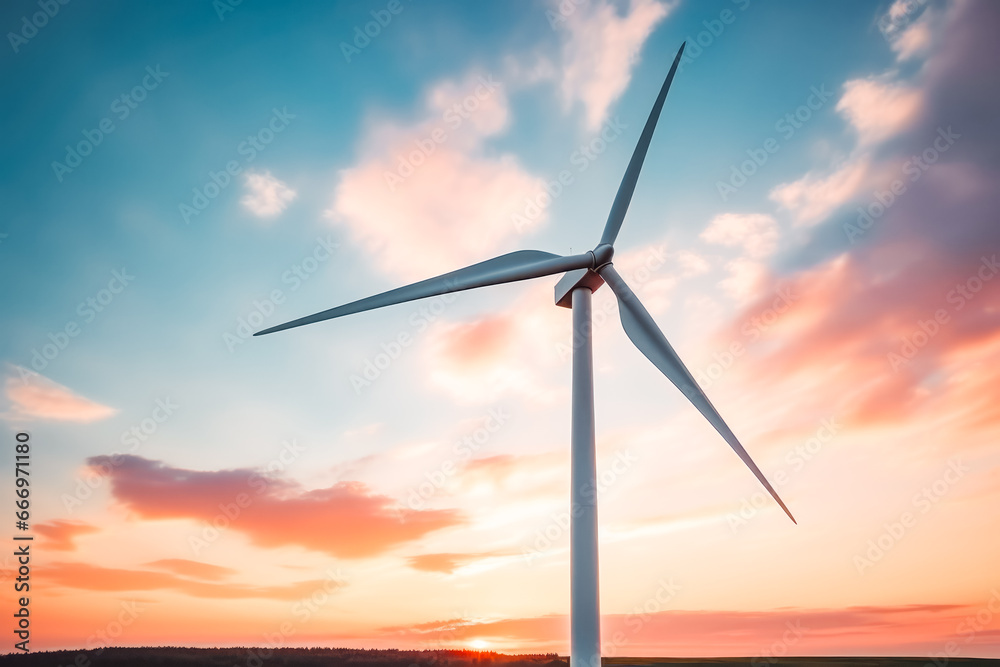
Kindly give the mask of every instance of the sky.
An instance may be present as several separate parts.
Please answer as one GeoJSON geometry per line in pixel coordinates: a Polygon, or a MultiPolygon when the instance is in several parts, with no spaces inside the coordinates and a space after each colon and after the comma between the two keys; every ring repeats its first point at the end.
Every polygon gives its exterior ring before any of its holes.
{"type": "MultiPolygon", "coordinates": [[[[570,312],[553,304],[554,277],[429,299],[258,338],[251,332],[519,248],[569,254],[594,248],[646,116],[678,47],[687,45],[616,246],[615,263],[798,520],[792,524],[713,429],[625,338],[610,289],[593,295],[603,655],[867,655],[1000,656],[1000,394],[1000,224],[1000,91],[996,77],[1000,5],[968,0],[812,3],[750,0],[576,0],[500,3],[198,1],[148,4],[14,1],[0,9],[4,32],[0,246],[3,466],[12,502],[16,434],[30,437],[31,618],[33,650],[117,645],[250,645],[457,648],[568,652],[570,312]]],[[[13,585],[15,559],[3,560],[4,589],[13,585]]]]}

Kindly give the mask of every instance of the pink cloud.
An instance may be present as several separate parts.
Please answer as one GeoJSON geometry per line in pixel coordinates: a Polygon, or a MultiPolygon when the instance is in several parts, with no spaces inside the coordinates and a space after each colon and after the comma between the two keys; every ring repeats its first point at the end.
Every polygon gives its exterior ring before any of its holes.
{"type": "Polygon", "coordinates": [[[53,550],[62,551],[76,551],[75,537],[100,532],[97,527],[80,521],[60,520],[55,520],[50,522],[36,523],[33,527],[36,532],[46,538],[45,548],[53,550]]]}
{"type": "Polygon", "coordinates": [[[851,123],[858,133],[861,144],[869,144],[883,141],[910,127],[917,118],[922,108],[923,97],[920,91],[902,84],[871,79],[859,79],[845,82],[844,93],[836,107],[851,123]]]}
{"type": "Polygon", "coordinates": [[[143,519],[184,518],[205,521],[228,515],[230,529],[247,535],[254,544],[264,547],[297,546],[343,558],[362,558],[375,556],[435,531],[460,524],[462,520],[456,510],[413,510],[401,506],[389,497],[372,493],[366,485],[355,482],[340,482],[328,488],[305,490],[296,483],[246,469],[211,471],[196,471],[176,468],[135,456],[124,456],[118,465],[111,465],[109,457],[99,456],[87,459],[92,468],[110,477],[112,494],[117,501],[143,519]]]}
{"type": "Polygon", "coordinates": [[[12,370],[5,383],[6,395],[11,404],[12,411],[4,416],[9,419],[20,420],[43,419],[87,423],[107,418],[115,414],[118,410],[100,404],[78,395],[68,388],[34,372],[18,367],[14,367],[17,377],[12,370]]]}
{"type": "MultiPolygon", "coordinates": [[[[881,162],[853,178],[840,196],[826,198],[828,202],[845,201],[849,190],[883,192],[894,176],[904,188],[878,208],[864,203],[861,210],[875,212],[867,220],[858,211],[830,220],[834,234],[844,233],[846,250],[785,275],[773,277],[759,300],[750,304],[736,318],[724,336],[736,337],[740,326],[765,310],[779,284],[786,284],[800,299],[755,341],[750,341],[748,374],[763,385],[798,387],[809,378],[824,378],[813,392],[795,391],[797,408],[835,409],[862,423],[899,423],[918,414],[949,416],[953,429],[996,426],[1000,359],[1000,314],[994,304],[1000,301],[1000,266],[996,261],[1000,238],[995,212],[1000,206],[996,183],[1000,170],[997,134],[987,118],[1000,116],[1000,93],[980,85],[987,72],[982,53],[997,51],[993,34],[1000,29],[1000,14],[975,3],[955,3],[941,23],[945,32],[913,84],[876,84],[851,104],[852,114],[874,104],[898,105],[870,123],[896,118],[885,127],[916,123],[881,151],[881,162]],[[902,167],[916,154],[933,157],[915,173],[902,167]],[[922,106],[912,121],[918,96],[922,106]],[[893,93],[876,92],[889,85],[893,93]]],[[[975,446],[979,439],[955,438],[950,447],[975,446]]]]}
{"type": "Polygon", "coordinates": [[[455,363],[476,366],[489,363],[501,357],[507,353],[512,326],[511,318],[495,316],[464,324],[457,324],[449,333],[448,345],[455,363]]]}
{"type": "MultiPolygon", "coordinates": [[[[791,387],[806,377],[823,377],[823,385],[807,395],[797,392],[796,404],[802,409],[812,400],[817,413],[834,409],[858,421],[883,423],[901,420],[919,410],[956,408],[949,397],[951,374],[963,372],[949,361],[960,350],[972,346],[982,355],[976,365],[981,378],[999,377],[987,360],[998,361],[998,318],[988,304],[1000,296],[1000,278],[984,285],[974,300],[965,300],[953,287],[964,284],[977,275],[977,266],[928,260],[926,252],[914,246],[871,254],[844,255],[791,277],[773,278],[763,296],[740,312],[727,336],[747,342],[754,381],[773,388],[786,383],[791,387]],[[768,310],[779,288],[796,296],[786,313],[780,315],[753,341],[740,336],[740,327],[768,310]],[[930,376],[940,376],[945,382],[940,391],[924,392],[923,385],[930,376]]],[[[974,417],[974,401],[961,410],[967,419],[974,417]]],[[[984,386],[985,395],[1000,400],[996,387],[984,386]]]]}
{"type": "MultiPolygon", "coordinates": [[[[343,171],[327,216],[350,233],[351,237],[369,253],[383,272],[402,280],[414,280],[449,271],[497,254],[497,249],[520,233],[515,216],[523,216],[527,203],[543,191],[544,180],[527,172],[511,154],[485,155],[484,140],[505,130],[509,116],[505,85],[488,74],[469,75],[462,80],[441,82],[429,90],[424,118],[407,126],[376,120],[362,140],[362,158],[353,166],[343,171]]],[[[530,222],[532,227],[546,223],[545,208],[530,222]]]]}
{"type": "Polygon", "coordinates": [[[540,401],[551,401],[559,390],[546,383],[545,371],[560,364],[554,351],[558,343],[565,342],[568,328],[564,321],[563,309],[555,308],[552,301],[552,281],[539,280],[531,283],[510,310],[470,322],[438,322],[429,329],[424,361],[429,385],[464,403],[490,403],[504,395],[516,394],[540,401]]]}

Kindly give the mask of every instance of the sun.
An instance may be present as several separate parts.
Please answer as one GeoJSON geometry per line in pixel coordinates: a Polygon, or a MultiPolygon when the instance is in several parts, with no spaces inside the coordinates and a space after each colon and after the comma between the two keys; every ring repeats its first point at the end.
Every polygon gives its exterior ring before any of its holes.
{"type": "Polygon", "coordinates": [[[489,643],[483,639],[472,640],[471,645],[473,649],[479,650],[483,650],[489,647],[489,643]]]}

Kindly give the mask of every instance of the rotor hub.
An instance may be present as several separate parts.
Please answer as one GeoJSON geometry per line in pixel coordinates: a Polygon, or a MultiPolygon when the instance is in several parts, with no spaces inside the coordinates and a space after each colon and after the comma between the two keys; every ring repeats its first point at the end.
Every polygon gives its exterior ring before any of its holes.
{"type": "Polygon", "coordinates": [[[609,244],[599,244],[592,252],[595,259],[595,265],[593,269],[595,271],[608,264],[611,263],[614,253],[614,248],[609,244]]]}

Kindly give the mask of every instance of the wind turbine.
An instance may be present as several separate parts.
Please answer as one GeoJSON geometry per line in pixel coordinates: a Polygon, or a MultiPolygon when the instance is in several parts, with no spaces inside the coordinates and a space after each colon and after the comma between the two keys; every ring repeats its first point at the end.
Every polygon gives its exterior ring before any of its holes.
{"type": "Polygon", "coordinates": [[[257,336],[405,302],[465,290],[565,273],[555,287],[555,305],[572,309],[573,332],[571,470],[571,667],[600,667],[598,532],[596,497],[596,469],[591,322],[591,293],[607,282],[617,299],[623,328],[634,345],[691,401],[749,468],[794,523],[793,516],[710,401],[639,300],[613,266],[614,245],[624,219],[659,116],[684,49],[682,44],[654,103],[615,198],[599,244],[592,251],[567,257],[534,250],[518,251],[256,332],[257,336]]]}

